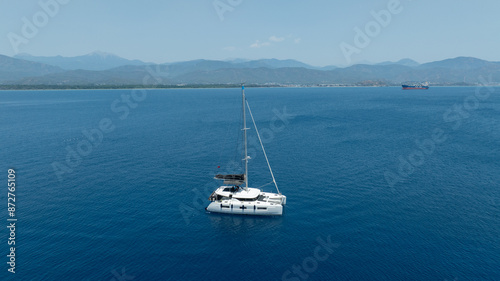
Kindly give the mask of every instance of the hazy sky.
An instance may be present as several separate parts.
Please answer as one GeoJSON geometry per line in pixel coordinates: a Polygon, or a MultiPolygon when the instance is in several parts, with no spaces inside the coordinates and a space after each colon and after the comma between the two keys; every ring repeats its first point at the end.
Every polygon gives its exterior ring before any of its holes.
{"type": "Polygon", "coordinates": [[[314,65],[344,65],[363,61],[377,62],[410,58],[420,62],[426,62],[460,56],[471,56],[494,61],[500,61],[500,1],[496,0],[351,0],[347,1],[333,0],[163,0],[134,1],[126,0],[0,0],[0,54],[13,56],[16,52],[47,56],[57,55],[70,56],[83,55],[97,50],[112,53],[126,58],[158,63],[196,59],[263,58],[294,59],[314,65]]]}

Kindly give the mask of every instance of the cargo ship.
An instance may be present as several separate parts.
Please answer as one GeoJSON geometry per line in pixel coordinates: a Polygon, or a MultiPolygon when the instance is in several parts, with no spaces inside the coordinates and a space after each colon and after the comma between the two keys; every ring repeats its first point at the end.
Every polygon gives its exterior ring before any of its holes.
{"type": "Polygon", "coordinates": [[[430,86],[421,84],[407,85],[403,84],[402,87],[403,90],[426,90],[430,88],[428,87],[430,86]]]}

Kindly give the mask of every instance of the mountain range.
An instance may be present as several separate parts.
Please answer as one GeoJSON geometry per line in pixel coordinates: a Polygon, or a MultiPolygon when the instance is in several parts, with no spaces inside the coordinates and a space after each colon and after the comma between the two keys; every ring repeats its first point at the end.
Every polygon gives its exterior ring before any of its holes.
{"type": "Polygon", "coordinates": [[[341,68],[333,66],[319,67],[309,65],[299,61],[271,59],[251,60],[238,59],[228,60],[197,60],[159,64],[154,64],[136,60],[129,60],[109,53],[95,52],[84,56],[70,57],[55,56],[51,57],[43,57],[21,54],[11,57],[0,55],[0,85],[46,85],[69,86],[79,85],[88,86],[114,86],[143,85],[144,78],[154,73],[157,80],[149,79],[144,86],[155,84],[169,85],[186,84],[237,84],[242,82],[261,85],[306,85],[329,84],[354,85],[396,85],[409,81],[427,82],[442,85],[462,85],[479,83],[483,78],[495,82],[500,82],[500,62],[492,62],[470,57],[460,57],[420,64],[410,59],[403,59],[396,62],[384,62],[376,64],[359,64],[341,68]]]}
{"type": "Polygon", "coordinates": [[[15,55],[14,58],[16,58],[56,66],[66,70],[75,70],[79,69],[90,70],[96,70],[96,71],[108,69],[125,65],[145,65],[152,64],[137,60],[130,60],[108,53],[96,51],[86,55],[72,57],[54,56],[33,56],[29,54],[23,53],[15,55]]]}

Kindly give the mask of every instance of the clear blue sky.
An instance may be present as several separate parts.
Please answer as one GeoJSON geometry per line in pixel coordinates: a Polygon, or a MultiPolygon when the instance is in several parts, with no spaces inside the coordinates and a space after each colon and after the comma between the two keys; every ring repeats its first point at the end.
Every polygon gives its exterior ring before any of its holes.
{"type": "MultiPolygon", "coordinates": [[[[363,30],[373,20],[372,11],[387,10],[388,3],[398,0],[352,0],[348,1],[332,0],[219,0],[162,0],[135,1],[129,0],[60,0],[59,10],[50,16],[40,7],[39,2],[48,3],[58,0],[0,0],[0,54],[11,56],[16,54],[8,34],[22,36],[23,16],[33,24],[33,16],[38,16],[38,31],[17,46],[20,53],[48,56],[56,55],[69,56],[83,55],[97,50],[111,53],[130,59],[137,59],[157,63],[199,59],[221,59],[236,58],[257,59],[264,58],[295,59],[314,65],[345,65],[349,63],[340,47],[343,42],[354,47],[355,27],[363,30]],[[213,3],[224,3],[233,9],[223,12],[223,20],[217,12],[213,3]],[[44,19],[43,12],[47,15],[48,20],[44,19]]],[[[350,56],[350,63],[369,61],[377,62],[410,58],[420,62],[426,62],[460,56],[471,56],[493,61],[500,61],[500,0],[473,0],[400,0],[400,13],[392,14],[387,26],[380,26],[380,30],[373,29],[376,35],[370,38],[370,43],[350,56]]]]}

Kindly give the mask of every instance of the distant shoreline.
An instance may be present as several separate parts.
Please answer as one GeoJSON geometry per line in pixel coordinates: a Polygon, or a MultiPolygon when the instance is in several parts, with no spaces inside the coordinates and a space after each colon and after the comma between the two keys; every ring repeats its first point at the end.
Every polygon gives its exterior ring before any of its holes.
{"type": "MultiPolygon", "coordinates": [[[[241,84],[187,84],[185,85],[158,85],[154,86],[150,85],[0,85],[0,90],[97,90],[130,89],[201,89],[224,88],[237,88],[241,87],[241,84]]],[[[245,84],[245,87],[250,88],[335,88],[358,87],[401,87],[401,85],[344,85],[340,84],[334,85],[321,84],[305,85],[271,85],[249,84],[245,84]]],[[[456,85],[431,85],[431,88],[436,87],[475,87],[478,85],[470,84],[456,85]]]]}

